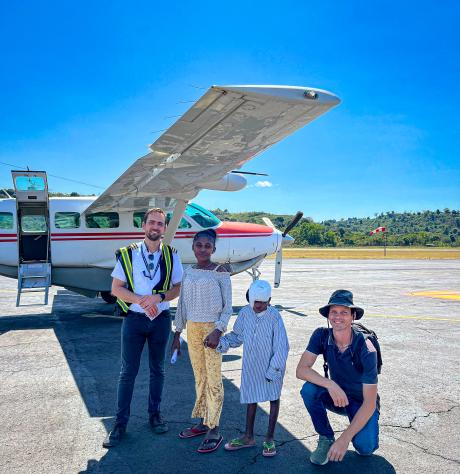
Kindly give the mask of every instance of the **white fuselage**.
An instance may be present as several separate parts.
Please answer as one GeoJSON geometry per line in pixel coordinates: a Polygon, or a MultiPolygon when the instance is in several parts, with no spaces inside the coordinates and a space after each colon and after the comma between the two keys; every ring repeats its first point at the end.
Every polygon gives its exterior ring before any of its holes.
{"type": "MultiPolygon", "coordinates": [[[[115,263],[115,250],[135,241],[140,241],[145,237],[142,229],[135,226],[133,220],[133,212],[122,212],[118,214],[120,224],[115,228],[87,228],[84,212],[95,198],[87,197],[77,198],[49,198],[50,235],[50,255],[53,271],[53,283],[62,286],[98,291],[108,289],[110,281],[107,276],[115,263]],[[80,213],[79,226],[72,228],[57,228],[55,217],[57,213],[80,213]],[[91,269],[95,270],[99,276],[89,275],[91,269]],[[104,279],[98,289],[97,280],[104,279]]],[[[214,227],[218,235],[214,260],[221,263],[231,262],[234,274],[245,270],[267,255],[275,253],[281,245],[282,239],[280,232],[267,226],[254,224],[230,222],[220,222],[214,227]]],[[[13,218],[11,228],[0,228],[0,274],[15,277],[18,264],[18,245],[17,240],[18,224],[15,199],[2,199],[0,203],[0,216],[10,212],[13,218]]],[[[192,249],[192,240],[195,233],[203,229],[191,216],[184,214],[182,223],[175,235],[172,244],[177,250],[184,264],[195,263],[195,258],[192,249]]]]}

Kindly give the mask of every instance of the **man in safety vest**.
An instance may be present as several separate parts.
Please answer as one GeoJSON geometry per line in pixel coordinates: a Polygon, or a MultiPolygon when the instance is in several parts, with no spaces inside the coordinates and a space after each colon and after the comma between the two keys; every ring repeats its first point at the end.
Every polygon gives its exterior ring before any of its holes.
{"type": "Polygon", "coordinates": [[[168,431],[167,423],[160,413],[160,404],[164,381],[164,363],[166,348],[171,328],[171,321],[168,303],[179,295],[183,271],[181,261],[175,250],[161,241],[166,228],[164,210],[154,207],[145,213],[142,224],[145,237],[143,241],[117,250],[117,262],[113,271],[112,294],[117,297],[117,302],[124,315],[121,332],[121,368],[117,391],[118,405],[115,425],[104,441],[103,446],[109,448],[117,445],[124,436],[130,413],[130,409],[135,379],[139,368],[141,355],[146,340],[148,344],[150,377],[148,408],[150,424],[155,433],[161,434],[168,431]]]}

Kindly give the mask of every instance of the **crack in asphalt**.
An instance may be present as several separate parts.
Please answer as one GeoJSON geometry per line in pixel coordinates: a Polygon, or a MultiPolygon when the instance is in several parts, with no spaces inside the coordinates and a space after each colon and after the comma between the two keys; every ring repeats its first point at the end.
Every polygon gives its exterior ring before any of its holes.
{"type": "Polygon", "coordinates": [[[416,421],[420,418],[427,418],[431,416],[431,415],[440,414],[445,414],[450,412],[456,408],[460,407],[460,405],[453,405],[446,410],[434,411],[427,412],[426,414],[422,415],[415,415],[408,425],[404,425],[384,424],[380,424],[380,426],[385,427],[389,427],[403,429],[411,429],[416,432],[420,434],[418,430],[413,426],[416,421]]]}
{"type": "Polygon", "coordinates": [[[454,463],[460,465],[460,461],[455,459],[449,458],[440,454],[434,453],[429,450],[429,448],[422,447],[417,444],[413,442],[402,439],[399,438],[388,434],[386,434],[386,436],[401,442],[414,446],[418,448],[424,452],[426,454],[446,460],[454,463]]]}

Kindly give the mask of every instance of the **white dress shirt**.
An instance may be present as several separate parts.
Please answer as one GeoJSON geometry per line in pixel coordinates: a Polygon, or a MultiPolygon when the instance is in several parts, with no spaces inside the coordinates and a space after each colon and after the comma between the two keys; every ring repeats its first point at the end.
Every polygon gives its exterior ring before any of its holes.
{"type": "MultiPolygon", "coordinates": [[[[143,241],[138,243],[138,248],[132,250],[133,283],[134,287],[134,293],[141,296],[151,295],[154,287],[160,281],[161,275],[161,268],[158,264],[161,254],[161,249],[153,253],[153,261],[149,259],[150,252],[143,241]],[[143,251],[147,265],[153,262],[153,270],[150,270],[150,274],[153,278],[152,279],[144,275],[149,275],[149,271],[145,264],[144,260],[142,256],[143,251]],[[154,276],[155,267],[157,270],[154,276]]],[[[172,253],[173,263],[173,268],[171,278],[172,286],[181,282],[183,274],[183,268],[178,253],[172,253]]],[[[111,274],[112,277],[127,283],[127,281],[120,260],[118,260],[111,274]]],[[[139,304],[132,303],[129,308],[131,311],[144,313],[143,308],[139,304]]],[[[169,301],[163,301],[157,305],[160,313],[170,307],[169,301]]]]}

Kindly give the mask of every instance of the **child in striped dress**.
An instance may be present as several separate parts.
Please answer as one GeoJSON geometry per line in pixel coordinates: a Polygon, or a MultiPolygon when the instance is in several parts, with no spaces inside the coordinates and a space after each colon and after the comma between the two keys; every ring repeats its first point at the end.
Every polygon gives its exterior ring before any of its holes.
{"type": "Polygon", "coordinates": [[[261,280],[254,281],[249,290],[249,305],[242,308],[233,327],[233,331],[221,337],[220,342],[216,350],[222,353],[226,352],[230,348],[235,348],[244,344],[240,393],[240,400],[242,404],[247,404],[246,431],[244,436],[232,440],[225,445],[225,450],[232,451],[255,446],[255,441],[253,431],[258,402],[270,401],[270,409],[269,424],[263,447],[263,456],[274,456],[276,452],[274,441],[274,433],[279,411],[280,397],[289,349],[287,334],[281,316],[277,310],[269,305],[271,298],[271,288],[268,282],[261,280]]]}

